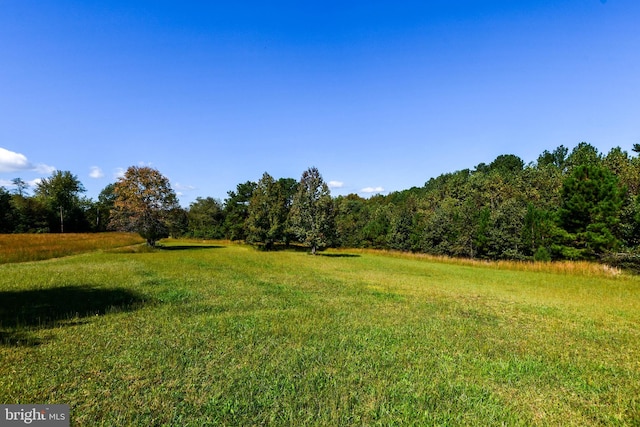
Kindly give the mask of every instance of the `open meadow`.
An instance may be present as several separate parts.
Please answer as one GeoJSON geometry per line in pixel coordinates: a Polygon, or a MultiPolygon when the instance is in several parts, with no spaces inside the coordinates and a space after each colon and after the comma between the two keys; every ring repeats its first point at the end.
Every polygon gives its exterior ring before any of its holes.
{"type": "Polygon", "coordinates": [[[515,264],[458,263],[417,256],[367,251],[328,251],[315,257],[300,251],[261,252],[247,246],[218,242],[165,241],[159,249],[143,250],[129,243],[54,259],[0,264],[0,403],[62,403],[71,405],[72,426],[329,425],[556,425],[561,426],[640,425],[640,278],[599,267],[561,268],[541,264],[534,269],[515,264]]]}
{"type": "Polygon", "coordinates": [[[108,233],[92,233],[40,234],[0,234],[0,264],[15,262],[36,261],[82,253],[94,250],[113,249],[138,244],[145,240],[138,235],[131,233],[112,232],[108,233]]]}

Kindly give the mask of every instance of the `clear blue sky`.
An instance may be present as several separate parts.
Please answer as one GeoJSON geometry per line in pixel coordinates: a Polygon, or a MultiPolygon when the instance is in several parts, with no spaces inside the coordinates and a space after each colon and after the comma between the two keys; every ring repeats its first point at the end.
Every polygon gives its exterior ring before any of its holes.
{"type": "Polygon", "coordinates": [[[528,164],[545,150],[586,141],[604,152],[617,145],[628,151],[640,140],[640,0],[526,0],[319,1],[186,1],[0,0],[0,186],[17,177],[30,181],[50,175],[52,168],[74,172],[93,198],[129,165],[151,165],[170,179],[185,207],[198,196],[222,198],[240,182],[257,181],[265,171],[276,177],[298,178],[307,167],[316,166],[332,186],[332,195],[378,191],[385,193],[422,185],[431,177],[489,162],[501,154],[517,154],[528,164]]]}

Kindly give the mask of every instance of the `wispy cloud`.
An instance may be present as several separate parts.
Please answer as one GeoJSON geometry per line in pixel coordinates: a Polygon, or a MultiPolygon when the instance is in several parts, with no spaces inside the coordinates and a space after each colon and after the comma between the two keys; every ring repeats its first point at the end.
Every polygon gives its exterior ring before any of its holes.
{"type": "Polygon", "coordinates": [[[173,188],[177,191],[183,191],[181,192],[188,191],[192,191],[196,189],[196,187],[191,185],[184,185],[179,183],[175,183],[174,185],[173,183],[173,188]]]}
{"type": "Polygon", "coordinates": [[[328,182],[328,186],[331,188],[342,188],[344,185],[344,183],[340,181],[337,181],[333,180],[328,182]]]}
{"type": "Polygon", "coordinates": [[[96,179],[99,179],[104,177],[104,173],[102,169],[100,167],[96,166],[92,166],[90,169],[89,177],[96,179]]]}
{"type": "Polygon", "coordinates": [[[113,174],[114,179],[119,179],[124,177],[126,171],[127,170],[121,167],[117,167],[113,174]]]}
{"type": "Polygon", "coordinates": [[[30,162],[24,154],[11,151],[0,147],[0,173],[4,173],[26,171],[31,171],[44,174],[51,174],[55,169],[55,167],[44,164],[34,164],[30,162]]]}
{"type": "Polygon", "coordinates": [[[366,187],[362,189],[361,190],[362,193],[381,193],[385,191],[383,187],[379,186],[375,187],[366,187]]]}
{"type": "Polygon", "coordinates": [[[27,182],[30,188],[34,188],[35,187],[42,182],[42,178],[35,178],[35,179],[28,181],[27,182]]]}
{"type": "Polygon", "coordinates": [[[185,196],[185,193],[193,191],[197,189],[197,187],[190,185],[186,185],[176,182],[177,183],[172,183],[172,187],[174,190],[177,196],[180,197],[185,196]]]}
{"type": "MultiPolygon", "coordinates": [[[[16,186],[15,185],[12,180],[0,179],[0,187],[10,188],[14,188],[16,186]]],[[[33,188],[37,186],[42,180],[42,178],[37,178],[24,182],[27,186],[27,188],[33,188]]]]}

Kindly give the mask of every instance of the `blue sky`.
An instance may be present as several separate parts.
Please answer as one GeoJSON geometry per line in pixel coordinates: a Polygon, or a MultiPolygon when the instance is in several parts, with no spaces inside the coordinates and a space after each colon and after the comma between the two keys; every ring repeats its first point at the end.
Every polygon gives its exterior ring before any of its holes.
{"type": "Polygon", "coordinates": [[[636,0],[589,0],[517,1],[463,0],[303,2],[295,1],[71,1],[0,0],[0,186],[19,176],[27,182],[48,176],[54,168],[75,173],[93,198],[128,165],[151,165],[169,178],[185,207],[197,197],[223,198],[241,182],[258,180],[265,171],[276,177],[299,178],[304,170],[315,165],[332,187],[332,194],[391,192],[422,185],[431,177],[489,162],[501,154],[517,154],[528,164],[544,150],[586,141],[605,153],[617,145],[628,151],[640,138],[640,1],[636,0]]]}

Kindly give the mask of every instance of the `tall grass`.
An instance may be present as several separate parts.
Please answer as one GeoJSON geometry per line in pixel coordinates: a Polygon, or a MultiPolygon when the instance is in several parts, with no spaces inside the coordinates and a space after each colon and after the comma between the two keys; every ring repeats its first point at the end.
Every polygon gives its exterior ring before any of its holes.
{"type": "Polygon", "coordinates": [[[564,426],[639,425],[640,419],[640,278],[624,275],[610,276],[547,271],[521,271],[469,264],[461,265],[395,254],[342,251],[313,257],[301,252],[260,252],[244,246],[205,241],[196,247],[184,241],[172,241],[149,253],[98,252],[39,263],[0,265],[0,403],[66,403],[71,405],[73,426],[216,425],[560,425],[564,426]]]}
{"type": "Polygon", "coordinates": [[[532,272],[548,272],[573,275],[600,276],[616,276],[624,273],[620,268],[598,263],[586,261],[561,261],[539,262],[504,260],[494,260],[496,261],[464,258],[456,258],[445,256],[406,252],[389,250],[369,249],[332,249],[328,253],[353,253],[379,255],[409,259],[422,260],[453,265],[481,267],[482,268],[490,268],[500,270],[510,270],[532,272]]]}
{"type": "Polygon", "coordinates": [[[94,250],[109,249],[138,244],[144,241],[138,234],[115,232],[113,233],[83,233],[47,234],[0,234],[0,264],[18,262],[35,261],[83,253],[94,250]]]}

